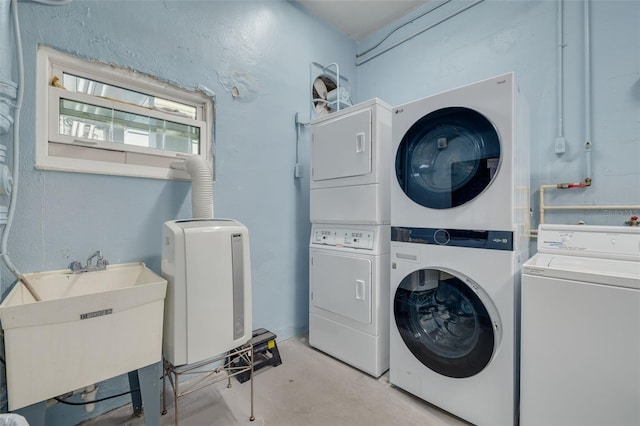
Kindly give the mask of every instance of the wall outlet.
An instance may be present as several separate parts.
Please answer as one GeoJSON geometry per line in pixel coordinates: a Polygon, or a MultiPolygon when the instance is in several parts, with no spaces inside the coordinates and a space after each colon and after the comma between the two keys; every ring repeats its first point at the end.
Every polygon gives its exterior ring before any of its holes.
{"type": "Polygon", "coordinates": [[[565,153],[566,149],[566,139],[563,137],[559,137],[555,139],[554,144],[555,154],[560,154],[565,153]]]}

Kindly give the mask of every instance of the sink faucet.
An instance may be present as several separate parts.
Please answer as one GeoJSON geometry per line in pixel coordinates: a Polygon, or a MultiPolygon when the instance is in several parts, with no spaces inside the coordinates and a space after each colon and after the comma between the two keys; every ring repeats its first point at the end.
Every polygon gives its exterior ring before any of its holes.
{"type": "Polygon", "coordinates": [[[87,258],[86,267],[89,268],[91,267],[91,263],[93,259],[97,257],[98,261],[98,262],[103,259],[103,258],[102,254],[100,250],[98,250],[95,252],[87,258]]]}
{"type": "Polygon", "coordinates": [[[107,265],[109,264],[107,260],[103,258],[103,255],[99,249],[87,258],[86,266],[83,267],[80,261],[74,261],[68,266],[72,273],[78,273],[92,271],[105,270],[107,265]],[[92,262],[95,257],[97,263],[93,266],[92,262]]]}

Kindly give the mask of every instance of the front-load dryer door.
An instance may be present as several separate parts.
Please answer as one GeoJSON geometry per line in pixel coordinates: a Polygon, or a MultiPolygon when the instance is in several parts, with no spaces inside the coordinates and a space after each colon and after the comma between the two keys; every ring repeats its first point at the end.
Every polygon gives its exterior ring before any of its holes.
{"type": "Polygon", "coordinates": [[[393,312],[397,328],[403,341],[414,356],[425,366],[442,375],[454,378],[464,378],[473,376],[483,370],[490,362],[499,342],[501,334],[501,326],[497,311],[487,294],[474,282],[467,277],[450,270],[440,269],[422,269],[413,272],[402,280],[396,291],[393,303],[393,312]]]}
{"type": "Polygon", "coordinates": [[[494,125],[483,115],[472,109],[460,107],[450,107],[434,111],[424,116],[411,126],[400,142],[396,156],[396,174],[400,187],[411,200],[423,206],[434,209],[448,209],[468,203],[480,195],[491,183],[498,171],[501,153],[499,137],[494,125]]]}
{"type": "Polygon", "coordinates": [[[314,251],[311,258],[311,295],[313,308],[320,309],[327,313],[337,315],[365,324],[370,324],[372,320],[372,293],[371,289],[372,271],[372,258],[355,256],[348,254],[337,254],[321,251],[314,251]]]}
{"type": "Polygon", "coordinates": [[[372,112],[369,108],[341,118],[314,126],[312,132],[312,181],[336,180],[337,186],[341,186],[340,182],[342,179],[372,174],[372,112]]]}

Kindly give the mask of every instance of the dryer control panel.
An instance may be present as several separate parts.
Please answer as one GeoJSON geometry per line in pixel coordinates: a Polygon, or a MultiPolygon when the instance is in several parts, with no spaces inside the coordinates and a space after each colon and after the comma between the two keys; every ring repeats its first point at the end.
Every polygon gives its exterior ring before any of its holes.
{"type": "Polygon", "coordinates": [[[363,230],[343,228],[332,228],[328,227],[324,228],[315,228],[314,226],[312,237],[312,244],[327,245],[337,247],[346,247],[359,249],[374,250],[375,231],[369,230],[363,230]]]}

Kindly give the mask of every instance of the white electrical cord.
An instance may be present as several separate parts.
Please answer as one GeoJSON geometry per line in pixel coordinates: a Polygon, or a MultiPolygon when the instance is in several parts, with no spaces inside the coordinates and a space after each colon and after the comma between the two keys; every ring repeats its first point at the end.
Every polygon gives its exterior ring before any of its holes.
{"type": "Polygon", "coordinates": [[[16,42],[18,77],[17,97],[14,109],[13,138],[13,162],[12,179],[13,181],[6,224],[2,233],[2,238],[0,244],[0,256],[11,273],[18,277],[21,275],[9,257],[7,250],[7,243],[15,212],[15,208],[18,192],[19,162],[19,144],[20,114],[24,91],[24,67],[18,15],[17,8],[17,0],[11,0],[11,5],[16,42]]]}

